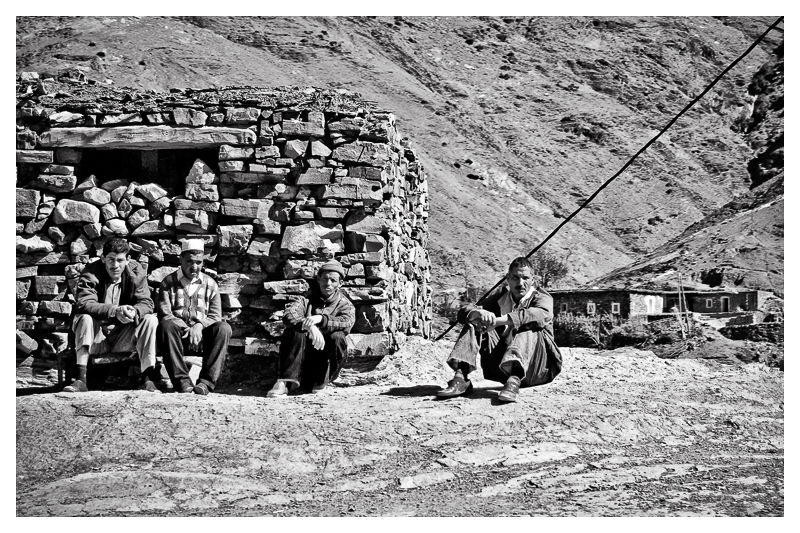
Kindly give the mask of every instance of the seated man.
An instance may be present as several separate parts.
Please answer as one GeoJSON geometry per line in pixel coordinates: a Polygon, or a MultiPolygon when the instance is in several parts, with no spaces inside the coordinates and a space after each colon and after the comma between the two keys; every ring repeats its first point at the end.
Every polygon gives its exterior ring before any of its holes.
{"type": "Polygon", "coordinates": [[[181,266],[174,272],[165,277],[159,287],[158,310],[158,346],[171,381],[177,392],[207,395],[213,391],[224,366],[231,329],[230,325],[222,320],[221,300],[217,283],[202,271],[204,256],[203,241],[199,239],[188,239],[183,241],[180,255],[181,266]],[[193,386],[183,357],[186,348],[192,351],[202,353],[203,363],[197,383],[193,386]]]}
{"type": "Polygon", "coordinates": [[[69,392],[84,392],[88,390],[86,383],[86,370],[89,356],[94,354],[136,351],[140,360],[141,380],[140,388],[152,392],[159,392],[154,382],[160,382],[161,378],[155,369],[155,338],[157,321],[144,270],[136,263],[129,263],[129,246],[126,240],[119,238],[112,238],[105,243],[101,260],[87,265],[77,281],[75,312],[72,324],[75,340],[78,377],[62,390],[69,392]]]}
{"type": "Polygon", "coordinates": [[[466,324],[455,344],[447,363],[456,372],[446,388],[436,393],[439,398],[452,398],[469,392],[473,387],[468,378],[469,372],[476,370],[477,358],[480,353],[484,378],[505,383],[505,388],[498,394],[498,400],[505,402],[516,401],[520,386],[534,386],[550,382],[560,373],[562,364],[561,355],[553,339],[552,320],[552,297],[543,289],[533,286],[533,266],[525,257],[518,257],[511,262],[506,277],[507,286],[490,294],[481,306],[469,305],[462,307],[458,315],[458,322],[466,324]]]}
{"type": "Polygon", "coordinates": [[[279,352],[279,379],[268,393],[268,397],[286,396],[289,390],[286,384],[294,390],[310,388],[312,392],[319,392],[330,382],[337,378],[347,355],[346,337],[355,322],[355,310],[353,305],[339,289],[345,274],[344,268],[337,260],[331,260],[320,267],[316,276],[316,286],[312,286],[312,293],[309,299],[302,297],[287,306],[283,320],[287,327],[282,336],[279,352]]]}

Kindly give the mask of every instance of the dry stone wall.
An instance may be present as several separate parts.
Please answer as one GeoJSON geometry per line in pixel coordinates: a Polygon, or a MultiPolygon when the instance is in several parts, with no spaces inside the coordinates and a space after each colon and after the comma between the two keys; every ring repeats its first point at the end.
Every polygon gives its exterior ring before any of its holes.
{"type": "Polygon", "coordinates": [[[220,284],[224,316],[233,327],[232,352],[254,357],[276,355],[284,305],[307,292],[319,265],[334,256],[348,269],[343,290],[355,305],[357,318],[350,339],[353,354],[381,355],[395,350],[408,334],[430,335],[431,295],[427,242],[428,193],[426,177],[415,153],[397,132],[394,116],[347,92],[310,88],[177,90],[164,94],[120,90],[40,78],[26,73],[17,82],[17,363],[31,366],[31,375],[49,379],[56,353],[66,351],[75,280],[84,266],[99,257],[104,241],[113,236],[125,236],[132,243],[132,257],[146,268],[152,289],[179,264],[180,239],[191,237],[204,240],[208,270],[220,284]],[[142,177],[118,178],[124,173],[112,163],[96,173],[87,162],[87,152],[111,151],[127,162],[127,154],[138,154],[142,177]],[[188,150],[203,154],[184,168],[179,180],[163,178],[159,152],[188,150]]]}

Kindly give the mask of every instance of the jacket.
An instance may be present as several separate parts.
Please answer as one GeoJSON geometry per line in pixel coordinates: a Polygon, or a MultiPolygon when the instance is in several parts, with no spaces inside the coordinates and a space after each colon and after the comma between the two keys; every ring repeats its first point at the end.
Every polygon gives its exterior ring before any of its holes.
{"type": "MultiPolygon", "coordinates": [[[[531,330],[547,330],[553,337],[553,297],[543,289],[536,287],[536,293],[525,308],[515,310],[507,313],[512,323],[513,332],[531,330]]],[[[482,309],[490,311],[497,316],[502,316],[499,301],[510,290],[505,286],[500,289],[492,292],[481,305],[473,304],[468,304],[460,308],[457,317],[458,322],[464,324],[468,323],[467,317],[472,310],[482,309]]]]}
{"type": "MultiPolygon", "coordinates": [[[[499,326],[482,334],[476,325],[481,351],[486,350],[491,353],[502,339],[508,344],[516,334],[522,331],[538,331],[540,340],[534,344],[532,349],[538,352],[531,360],[545,360],[543,371],[532,373],[528,368],[522,382],[524,386],[540,385],[551,382],[562,370],[562,356],[554,340],[553,329],[553,298],[545,290],[537,287],[532,297],[521,308],[507,312],[512,323],[510,327],[499,326]]],[[[497,316],[502,316],[500,302],[508,293],[508,288],[504,287],[489,295],[481,306],[473,304],[465,305],[459,310],[458,317],[459,323],[468,324],[467,317],[470,312],[481,308],[492,312],[497,316]]]]}
{"type": "MultiPolygon", "coordinates": [[[[112,282],[101,259],[86,266],[78,279],[77,285],[75,314],[88,314],[97,319],[104,321],[113,320],[118,306],[104,303],[106,285],[112,282]]],[[[154,305],[144,270],[138,263],[132,261],[128,263],[121,276],[119,305],[131,305],[136,309],[138,318],[154,312],[154,305]]]]}
{"type": "Polygon", "coordinates": [[[322,315],[322,321],[319,325],[320,332],[328,334],[338,330],[348,334],[355,323],[355,308],[346,296],[339,289],[325,302],[318,290],[313,289],[310,298],[301,297],[287,306],[285,312],[283,320],[286,325],[297,326],[306,318],[312,315],[322,315]]]}

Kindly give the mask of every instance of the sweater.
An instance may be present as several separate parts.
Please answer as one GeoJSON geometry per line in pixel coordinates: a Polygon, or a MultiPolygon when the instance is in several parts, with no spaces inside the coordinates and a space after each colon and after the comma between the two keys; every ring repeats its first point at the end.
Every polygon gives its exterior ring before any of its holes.
{"type": "Polygon", "coordinates": [[[200,285],[197,291],[190,297],[186,292],[184,282],[190,281],[183,276],[180,266],[176,271],[165,277],[159,287],[158,314],[160,320],[174,320],[184,327],[188,327],[200,322],[205,327],[220,321],[222,317],[220,292],[216,281],[206,274],[201,272],[199,277],[200,285]]]}

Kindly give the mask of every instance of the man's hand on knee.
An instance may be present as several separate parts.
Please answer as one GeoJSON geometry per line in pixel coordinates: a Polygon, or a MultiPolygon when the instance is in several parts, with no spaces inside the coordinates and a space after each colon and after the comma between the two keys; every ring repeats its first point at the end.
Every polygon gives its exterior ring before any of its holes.
{"type": "Polygon", "coordinates": [[[186,330],[183,336],[184,338],[188,337],[189,345],[191,349],[196,351],[201,349],[203,325],[198,322],[186,330]]]}
{"type": "Polygon", "coordinates": [[[129,305],[121,305],[117,307],[115,313],[115,317],[119,322],[123,324],[127,324],[132,322],[136,316],[136,311],[134,307],[129,305]]]}
{"type": "Polygon", "coordinates": [[[320,350],[324,348],[325,342],[324,336],[317,326],[311,326],[307,331],[307,335],[311,341],[313,346],[316,350],[320,350]]]}
{"type": "Polygon", "coordinates": [[[323,317],[320,315],[313,315],[306,318],[302,321],[301,326],[301,330],[307,331],[313,326],[319,325],[322,321],[323,317]]]}

